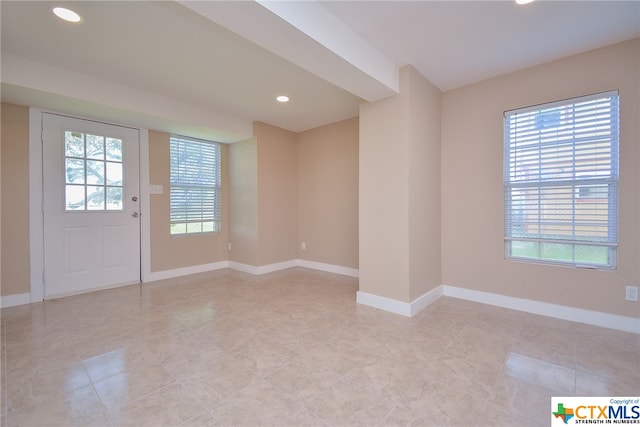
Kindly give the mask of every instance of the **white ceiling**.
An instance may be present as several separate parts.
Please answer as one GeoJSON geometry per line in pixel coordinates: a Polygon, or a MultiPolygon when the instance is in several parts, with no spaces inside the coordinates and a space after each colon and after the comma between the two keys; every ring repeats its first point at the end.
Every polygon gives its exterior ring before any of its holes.
{"type": "Polygon", "coordinates": [[[409,63],[444,91],[516,70],[640,36],[640,1],[541,1],[521,7],[510,1],[318,2],[190,2],[76,1],[67,3],[84,17],[83,24],[69,24],[58,20],[50,12],[51,1],[0,1],[2,62],[2,100],[177,133],[231,142],[251,136],[251,122],[257,120],[297,132],[358,115],[359,103],[383,98],[397,92],[398,67],[409,63]],[[288,94],[293,100],[286,105],[273,101],[277,94],[288,94]]]}
{"type": "Polygon", "coordinates": [[[330,1],[321,3],[328,9],[398,65],[410,64],[443,91],[453,89],[486,79],[578,53],[584,52],[640,36],[640,1],[542,1],[520,6],[511,1],[330,1]]]}

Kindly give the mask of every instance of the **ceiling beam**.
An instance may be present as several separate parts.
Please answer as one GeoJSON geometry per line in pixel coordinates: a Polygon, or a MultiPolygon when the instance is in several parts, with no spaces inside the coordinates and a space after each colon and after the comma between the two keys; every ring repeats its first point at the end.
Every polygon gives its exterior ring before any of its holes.
{"type": "Polygon", "coordinates": [[[253,134],[252,121],[203,106],[190,104],[158,94],[131,87],[118,84],[14,55],[2,53],[2,96],[3,102],[23,104],[38,108],[52,109],[57,112],[84,116],[88,112],[99,115],[102,120],[110,120],[118,124],[149,128],[162,131],[187,135],[227,143],[231,143],[251,138],[253,134]]]}
{"type": "Polygon", "coordinates": [[[314,1],[296,1],[284,2],[262,1],[220,1],[208,2],[179,0],[180,4],[271,52],[353,94],[367,101],[375,101],[397,94],[399,89],[399,73],[397,65],[372,46],[318,2],[314,1]]]}

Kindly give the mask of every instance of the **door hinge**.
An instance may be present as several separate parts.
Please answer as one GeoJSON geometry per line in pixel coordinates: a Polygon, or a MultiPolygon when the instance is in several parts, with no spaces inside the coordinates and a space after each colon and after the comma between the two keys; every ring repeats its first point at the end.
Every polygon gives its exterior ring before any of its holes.
{"type": "Polygon", "coordinates": [[[43,269],[42,276],[42,283],[45,284],[46,280],[46,275],[44,270],[43,269]]]}

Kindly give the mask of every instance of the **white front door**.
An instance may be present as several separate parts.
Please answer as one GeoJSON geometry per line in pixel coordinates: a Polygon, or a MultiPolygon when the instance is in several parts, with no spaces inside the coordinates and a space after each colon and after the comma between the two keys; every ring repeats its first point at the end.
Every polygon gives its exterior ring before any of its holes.
{"type": "Polygon", "coordinates": [[[44,113],[42,134],[43,150],[43,181],[45,298],[49,298],[140,282],[139,131],[135,129],[44,113]]]}

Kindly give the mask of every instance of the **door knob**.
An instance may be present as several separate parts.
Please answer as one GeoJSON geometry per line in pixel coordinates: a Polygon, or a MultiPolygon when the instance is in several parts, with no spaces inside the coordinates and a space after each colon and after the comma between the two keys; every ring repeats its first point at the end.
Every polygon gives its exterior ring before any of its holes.
{"type": "Polygon", "coordinates": [[[133,196],[131,200],[134,202],[138,201],[138,197],[134,196],[133,196]]]}
{"type": "Polygon", "coordinates": [[[132,215],[132,217],[137,218],[139,215],[139,213],[137,212],[133,212],[132,215]]]}

